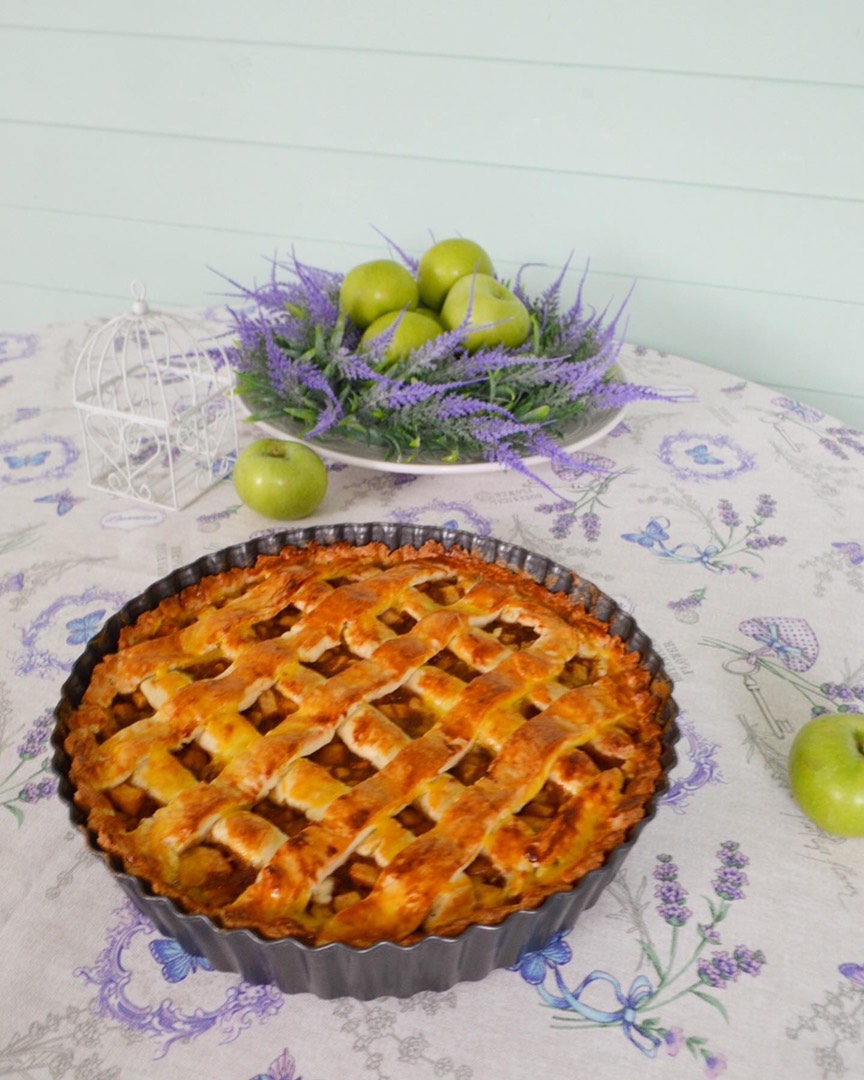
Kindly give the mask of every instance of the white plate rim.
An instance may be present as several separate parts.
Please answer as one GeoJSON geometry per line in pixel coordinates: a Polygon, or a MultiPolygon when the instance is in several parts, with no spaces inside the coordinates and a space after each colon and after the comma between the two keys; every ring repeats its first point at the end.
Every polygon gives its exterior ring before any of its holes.
{"type": "MultiPolygon", "coordinates": [[[[269,437],[301,443],[308,446],[330,461],[381,472],[416,475],[473,475],[507,471],[511,466],[493,461],[456,463],[436,462],[413,462],[389,460],[380,457],[356,455],[328,446],[325,440],[303,438],[275,422],[252,419],[252,411],[241,394],[237,394],[237,399],[247,421],[269,437]]],[[[584,449],[608,435],[621,421],[627,409],[627,404],[608,409],[596,411],[586,430],[574,438],[566,436],[560,448],[566,452],[584,449]]],[[[548,460],[543,454],[522,458],[522,464],[529,468],[541,465],[548,460]]]]}

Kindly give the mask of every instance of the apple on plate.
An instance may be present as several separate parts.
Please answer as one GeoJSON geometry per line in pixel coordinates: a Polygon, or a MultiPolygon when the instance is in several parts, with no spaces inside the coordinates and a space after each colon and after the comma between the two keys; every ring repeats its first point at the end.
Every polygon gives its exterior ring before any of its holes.
{"type": "Polygon", "coordinates": [[[466,348],[471,352],[487,347],[517,348],[527,340],[531,330],[530,315],[525,305],[510,289],[489,274],[477,273],[460,278],[448,292],[441,314],[446,330],[463,329],[466,348]]]}
{"type": "Polygon", "coordinates": [[[421,303],[415,310],[416,312],[425,316],[433,320],[438,324],[440,329],[443,330],[444,326],[440,311],[426,306],[421,303]]]}
{"type": "Polygon", "coordinates": [[[855,713],[835,713],[817,716],[804,724],[793,739],[788,761],[788,772],[793,795],[798,805],[811,821],[829,834],[844,837],[864,837],[864,715],[855,713]]]}
{"type": "Polygon", "coordinates": [[[300,442],[273,438],[261,438],[247,445],[238,455],[233,472],[233,480],[238,496],[249,508],[265,517],[277,520],[290,520],[307,517],[321,504],[328,486],[328,475],[323,461],[314,450],[300,442]]]}
{"type": "Polygon", "coordinates": [[[379,317],[364,331],[358,347],[362,351],[371,349],[379,339],[384,339],[381,343],[382,350],[380,362],[376,365],[379,371],[385,371],[417,349],[443,332],[443,327],[435,317],[418,311],[392,311],[379,317]]]}
{"type": "Polygon", "coordinates": [[[413,276],[407,268],[394,260],[378,259],[357,265],[346,273],[340,287],[340,308],[351,321],[362,330],[366,328],[380,316],[389,312],[415,309],[419,303],[418,288],[413,276]]]}
{"type": "Polygon", "coordinates": [[[418,263],[417,281],[421,303],[435,310],[440,310],[451,287],[462,277],[475,273],[494,275],[493,264],[487,252],[477,243],[469,239],[452,238],[438,242],[424,252],[418,263]]]}

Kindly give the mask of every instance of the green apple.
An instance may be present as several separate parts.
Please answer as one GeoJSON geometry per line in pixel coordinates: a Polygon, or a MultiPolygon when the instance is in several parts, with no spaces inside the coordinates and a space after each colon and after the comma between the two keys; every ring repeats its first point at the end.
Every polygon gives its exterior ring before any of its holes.
{"type": "Polygon", "coordinates": [[[418,287],[408,268],[393,260],[379,259],[357,265],[345,274],[340,289],[340,308],[359,329],[365,329],[380,316],[388,312],[416,308],[418,304],[418,287]]]}
{"type": "Polygon", "coordinates": [[[479,244],[467,239],[453,238],[438,242],[424,252],[418,264],[417,280],[421,303],[435,310],[440,310],[451,287],[459,278],[475,273],[494,275],[493,265],[489,256],[479,244]]]}
{"type": "Polygon", "coordinates": [[[278,520],[292,520],[308,516],[321,504],[328,486],[328,475],[322,460],[314,450],[300,442],[263,437],[247,445],[238,455],[233,472],[233,480],[238,496],[251,509],[265,517],[278,520]]]}
{"type": "Polygon", "coordinates": [[[385,370],[443,332],[442,325],[437,319],[419,311],[393,311],[379,317],[364,331],[359,344],[360,350],[367,350],[372,347],[377,339],[389,335],[389,339],[384,347],[378,370],[385,370]]]}
{"type": "Polygon", "coordinates": [[[425,316],[437,322],[442,331],[444,327],[440,312],[441,311],[425,306],[421,303],[416,309],[416,312],[425,316]]]}
{"type": "Polygon", "coordinates": [[[788,762],[789,778],[793,795],[801,810],[818,826],[829,834],[844,837],[864,837],[864,714],[836,713],[818,716],[806,722],[796,735],[791,746],[788,762]]]}
{"type": "Polygon", "coordinates": [[[530,315],[526,307],[511,290],[488,274],[476,273],[461,278],[450,288],[442,310],[442,319],[447,330],[465,329],[465,346],[471,353],[486,347],[502,346],[515,349],[526,341],[531,331],[530,315]]]}

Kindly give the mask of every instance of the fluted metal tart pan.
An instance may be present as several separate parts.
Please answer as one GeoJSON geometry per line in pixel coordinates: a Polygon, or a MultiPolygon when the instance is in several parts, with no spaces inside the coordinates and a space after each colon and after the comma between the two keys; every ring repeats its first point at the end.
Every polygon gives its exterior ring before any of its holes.
{"type": "Polygon", "coordinates": [[[146,882],[126,872],[120,860],[101,851],[87,823],[86,813],[76,805],[70,775],[70,760],[63,747],[67,733],[66,718],[79,705],[97,663],[117,648],[120,631],[165,599],[204,578],[238,566],[251,566],[260,554],[274,554],[290,545],[384,542],[391,550],[432,540],[446,547],[460,547],[487,561],[523,571],[553,592],[563,591],[608,626],[611,633],[639,655],[642,666],[657,679],[672,684],[647,634],[608,596],[573,571],[520,546],[463,531],[422,525],[383,523],[345,524],[277,530],[204,556],[157,581],[108,619],[74,664],[55,711],[53,767],[59,778],[59,793],[74,824],[134,904],[164,934],[177,940],[188,953],[205,957],[218,970],[236,973],[252,984],[273,984],[286,993],[308,992],[324,999],[348,996],[364,1000],[385,996],[406,997],[421,991],[442,991],[461,981],[479,981],[495,969],[514,966],[525,952],[542,949],[554,935],[573,927],[581,913],[591,907],[618,871],[646,824],[655,816],[659,799],[668,787],[668,774],[676,763],[677,707],[670,691],[660,718],[663,731],[662,774],[643,816],[599,868],[588,873],[568,890],[551,895],[536,909],[515,912],[495,926],[474,925],[453,937],[429,936],[407,947],[384,941],[363,949],[338,943],[315,947],[294,939],[268,940],[249,930],[225,930],[207,917],[187,914],[172,900],[155,894],[146,882]]]}

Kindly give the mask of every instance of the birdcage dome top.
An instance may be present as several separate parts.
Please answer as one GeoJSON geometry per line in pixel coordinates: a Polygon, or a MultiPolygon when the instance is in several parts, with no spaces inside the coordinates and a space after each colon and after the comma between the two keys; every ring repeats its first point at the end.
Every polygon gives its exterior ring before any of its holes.
{"type": "Polygon", "coordinates": [[[232,375],[222,347],[212,328],[206,328],[194,318],[150,309],[143,283],[135,281],[132,286],[133,301],[128,312],[108,320],[90,336],[79,354],[75,370],[75,404],[167,421],[185,411],[196,407],[213,394],[221,393],[232,384],[232,375]]]}

